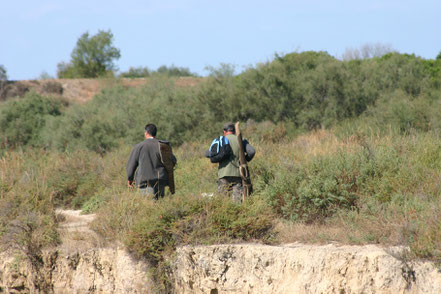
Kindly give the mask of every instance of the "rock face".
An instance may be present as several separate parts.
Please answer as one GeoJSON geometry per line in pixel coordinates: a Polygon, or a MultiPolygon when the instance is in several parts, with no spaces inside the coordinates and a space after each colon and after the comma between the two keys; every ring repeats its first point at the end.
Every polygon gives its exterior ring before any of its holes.
{"type": "MultiPolygon", "coordinates": [[[[329,245],[321,246],[296,243],[282,246],[269,246],[253,244],[205,246],[189,246],[178,248],[176,257],[173,261],[172,272],[176,293],[324,293],[348,294],[357,293],[431,293],[441,294],[441,272],[428,262],[411,262],[402,257],[404,248],[393,248],[385,249],[375,246],[347,246],[329,245]]],[[[79,211],[58,211],[63,218],[60,224],[60,233],[63,243],[57,248],[45,251],[37,258],[31,259],[16,252],[0,252],[0,293],[59,293],[66,294],[97,293],[154,293],[154,286],[148,277],[148,267],[146,263],[132,258],[122,246],[104,244],[94,232],[89,229],[88,223],[93,220],[94,215],[80,215],[79,211]]]]}
{"type": "Polygon", "coordinates": [[[147,278],[147,269],[144,264],[133,260],[123,249],[117,248],[102,248],[65,255],[58,250],[43,252],[43,266],[37,269],[29,264],[26,259],[5,253],[0,254],[0,293],[124,293],[148,293],[151,285],[147,278]]]}
{"type": "Polygon", "coordinates": [[[104,244],[94,232],[89,229],[88,224],[94,219],[94,215],[81,215],[80,211],[65,210],[57,212],[61,219],[59,228],[62,244],[57,248],[41,252],[41,256],[35,259],[38,263],[31,264],[30,259],[20,252],[6,252],[0,253],[0,293],[53,293],[74,294],[87,293],[152,293],[152,284],[148,278],[148,268],[147,263],[133,259],[124,248],[115,244],[104,244]]]}
{"type": "Polygon", "coordinates": [[[338,246],[334,245],[318,246],[299,244],[279,246],[248,245],[223,245],[179,248],[175,265],[175,283],[179,293],[336,293],[340,294],[359,293],[441,293],[441,274],[431,263],[417,262],[407,262],[398,256],[401,248],[395,248],[387,251],[376,246],[338,246]],[[389,251],[394,249],[395,253],[389,251]]]}

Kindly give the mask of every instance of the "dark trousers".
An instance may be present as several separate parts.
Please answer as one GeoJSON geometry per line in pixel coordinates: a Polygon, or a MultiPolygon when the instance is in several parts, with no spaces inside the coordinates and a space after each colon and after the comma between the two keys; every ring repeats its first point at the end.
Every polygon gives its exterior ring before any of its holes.
{"type": "Polygon", "coordinates": [[[242,200],[243,187],[242,186],[242,179],[239,177],[225,177],[218,179],[218,192],[221,194],[227,195],[229,196],[231,192],[232,199],[236,202],[241,202],[242,200]]]}
{"type": "Polygon", "coordinates": [[[139,190],[142,195],[152,195],[156,200],[160,198],[164,197],[165,192],[165,186],[167,186],[167,181],[165,180],[149,180],[148,182],[139,186],[139,190]]]}

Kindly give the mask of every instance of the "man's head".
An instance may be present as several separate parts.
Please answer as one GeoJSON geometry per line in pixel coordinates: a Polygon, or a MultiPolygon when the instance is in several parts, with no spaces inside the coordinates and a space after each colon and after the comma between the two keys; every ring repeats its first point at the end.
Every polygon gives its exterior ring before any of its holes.
{"type": "Polygon", "coordinates": [[[235,134],[235,125],[232,123],[226,123],[224,126],[223,130],[224,134],[235,134]]]}
{"type": "Polygon", "coordinates": [[[149,137],[155,137],[157,132],[157,129],[155,125],[150,123],[145,126],[145,132],[146,138],[149,137]]]}

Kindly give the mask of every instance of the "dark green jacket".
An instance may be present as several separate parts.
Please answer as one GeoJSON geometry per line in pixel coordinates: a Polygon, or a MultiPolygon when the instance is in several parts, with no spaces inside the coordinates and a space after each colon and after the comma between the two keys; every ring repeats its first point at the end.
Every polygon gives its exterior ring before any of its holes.
{"type": "MultiPolygon", "coordinates": [[[[130,181],[135,180],[137,187],[146,185],[150,181],[160,180],[167,181],[168,179],[168,174],[161,160],[159,141],[155,138],[149,138],[136,145],[132,151],[126,166],[127,178],[130,181]],[[136,173],[136,179],[135,176],[135,171],[136,173]]],[[[173,160],[176,164],[176,159],[173,154],[173,160]]]]}
{"type": "MultiPolygon", "coordinates": [[[[218,178],[231,177],[240,177],[240,173],[239,168],[240,165],[239,160],[239,146],[237,136],[233,134],[230,134],[226,136],[229,141],[230,145],[232,149],[233,153],[228,159],[224,160],[219,163],[218,174],[218,178]]],[[[254,157],[255,153],[255,149],[249,144],[247,140],[243,140],[244,148],[246,155],[247,162],[249,161],[254,157]]]]}

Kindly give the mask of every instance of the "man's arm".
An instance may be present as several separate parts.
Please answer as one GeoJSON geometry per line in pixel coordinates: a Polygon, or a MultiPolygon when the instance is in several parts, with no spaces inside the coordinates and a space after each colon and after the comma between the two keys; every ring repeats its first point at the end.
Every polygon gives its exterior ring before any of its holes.
{"type": "Polygon", "coordinates": [[[243,141],[245,152],[245,158],[248,162],[252,160],[255,155],[256,152],[254,148],[249,143],[245,138],[243,141]]]}
{"type": "Polygon", "coordinates": [[[133,185],[134,181],[135,172],[138,166],[139,152],[139,147],[138,149],[136,145],[135,147],[132,151],[126,166],[126,170],[128,182],[128,186],[130,187],[133,185]]]}

